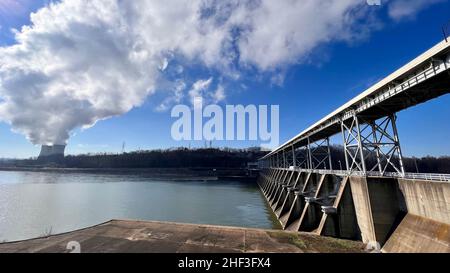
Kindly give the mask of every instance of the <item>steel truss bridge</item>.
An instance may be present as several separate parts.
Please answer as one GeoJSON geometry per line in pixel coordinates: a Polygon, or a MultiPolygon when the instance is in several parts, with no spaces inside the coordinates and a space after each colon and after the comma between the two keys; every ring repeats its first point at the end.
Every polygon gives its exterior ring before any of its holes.
{"type": "Polygon", "coordinates": [[[396,113],[407,108],[426,102],[450,92],[450,40],[444,40],[342,106],[259,160],[260,168],[265,169],[279,169],[302,170],[315,173],[354,176],[390,177],[446,181],[450,181],[450,175],[406,173],[404,168],[402,152],[396,124],[397,120],[396,113]],[[341,133],[345,160],[345,170],[335,170],[332,162],[329,138],[341,133]],[[368,160],[375,157],[377,160],[368,160]]]}

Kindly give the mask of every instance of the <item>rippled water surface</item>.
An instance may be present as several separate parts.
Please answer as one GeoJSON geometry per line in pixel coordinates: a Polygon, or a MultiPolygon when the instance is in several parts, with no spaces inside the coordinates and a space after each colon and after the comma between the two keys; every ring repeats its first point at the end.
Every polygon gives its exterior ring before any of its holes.
{"type": "Polygon", "coordinates": [[[79,173],[29,172],[0,172],[0,241],[10,241],[36,237],[69,231],[101,223],[113,219],[133,219],[166,221],[263,228],[274,228],[270,212],[256,184],[245,182],[215,181],[160,181],[141,175],[114,175],[79,173]]]}

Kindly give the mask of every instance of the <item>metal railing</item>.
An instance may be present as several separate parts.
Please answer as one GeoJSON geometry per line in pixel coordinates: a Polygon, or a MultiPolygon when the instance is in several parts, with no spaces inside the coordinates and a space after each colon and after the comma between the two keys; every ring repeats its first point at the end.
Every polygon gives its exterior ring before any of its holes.
{"type": "Polygon", "coordinates": [[[404,178],[416,180],[422,180],[437,181],[450,182],[450,174],[443,174],[423,173],[405,173],[405,174],[404,178]]]}
{"type": "Polygon", "coordinates": [[[277,168],[275,169],[289,170],[293,170],[303,172],[308,172],[320,174],[331,174],[339,176],[352,176],[381,177],[402,178],[414,180],[421,180],[443,182],[450,182],[450,174],[445,174],[423,173],[406,173],[402,175],[396,172],[386,172],[382,175],[378,172],[369,172],[365,173],[356,171],[338,170],[316,169],[305,169],[291,166],[290,168],[277,168]]]}

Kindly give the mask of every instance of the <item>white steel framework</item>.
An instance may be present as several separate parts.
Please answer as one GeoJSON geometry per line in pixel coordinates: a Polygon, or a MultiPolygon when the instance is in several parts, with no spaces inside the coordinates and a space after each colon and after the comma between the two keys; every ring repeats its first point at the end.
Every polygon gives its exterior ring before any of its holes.
{"type": "Polygon", "coordinates": [[[355,175],[374,176],[407,177],[404,167],[401,148],[396,123],[396,113],[402,110],[444,95],[450,93],[450,41],[444,40],[435,46],[362,93],[273,151],[262,158],[262,165],[274,168],[295,168],[313,170],[333,171],[329,141],[330,137],[337,134],[342,135],[346,165],[345,173],[355,175]]]}
{"type": "Polygon", "coordinates": [[[390,115],[378,120],[367,120],[362,117],[354,116],[350,123],[346,122],[341,122],[345,157],[347,170],[351,172],[361,172],[364,174],[378,172],[378,175],[384,176],[386,172],[395,172],[402,176],[405,174],[401,149],[396,124],[396,115],[390,115]]]}

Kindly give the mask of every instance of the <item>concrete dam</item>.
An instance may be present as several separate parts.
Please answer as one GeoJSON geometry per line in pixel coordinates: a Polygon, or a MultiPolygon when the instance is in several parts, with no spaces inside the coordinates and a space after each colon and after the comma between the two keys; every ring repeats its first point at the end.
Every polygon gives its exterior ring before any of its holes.
{"type": "MultiPolygon", "coordinates": [[[[267,201],[271,209],[284,230],[273,230],[165,222],[113,220],[94,226],[56,235],[46,235],[35,239],[0,243],[0,252],[32,252],[57,253],[70,251],[67,244],[74,241],[79,242],[83,253],[98,252],[223,253],[351,253],[382,252],[386,253],[415,252],[450,253],[450,174],[410,173],[405,170],[397,123],[397,113],[403,110],[450,93],[450,42],[442,41],[404,66],[268,154],[259,160],[257,166],[249,166],[248,175],[257,172],[257,182],[267,201]],[[341,138],[343,164],[336,166],[329,140],[334,136],[341,138]]],[[[154,188],[154,182],[149,187],[134,189],[133,192],[142,192],[145,200],[151,200],[161,196],[169,201],[166,206],[173,203],[177,212],[181,206],[159,190],[149,199],[154,188]]],[[[61,157],[64,153],[64,145],[42,146],[40,157],[61,157]]],[[[215,201],[203,206],[221,218],[225,218],[211,207],[213,203],[221,208],[230,206],[230,198],[219,202],[209,189],[207,199],[215,201]]],[[[154,205],[141,206],[147,215],[149,208],[157,207],[152,213],[160,212],[161,199],[154,205]]],[[[115,199],[100,211],[100,216],[121,202],[115,199]]],[[[189,191],[183,187],[183,195],[197,193],[197,189],[189,191]]],[[[186,178],[190,172],[178,170],[178,175],[186,178]]],[[[179,192],[179,188],[169,188],[164,193],[179,192]]],[[[184,204],[192,210],[198,212],[200,206],[194,207],[190,204],[184,204]]],[[[94,208],[90,206],[81,209],[80,215],[94,208]]],[[[255,212],[246,213],[239,221],[243,221],[255,212]]],[[[247,196],[237,198],[235,190],[232,197],[245,201],[247,196]]],[[[132,185],[149,186],[135,181],[132,185]]],[[[120,184],[101,182],[106,185],[120,184]]],[[[262,198],[256,188],[257,197],[262,198]]]]}
{"type": "Polygon", "coordinates": [[[261,171],[258,180],[261,189],[279,221],[285,230],[314,232],[319,235],[362,241],[375,251],[390,252],[450,252],[450,175],[443,174],[407,173],[404,169],[399,135],[396,124],[397,120],[396,113],[403,110],[450,93],[450,41],[444,40],[410,62],[264,157],[260,159],[259,164],[261,171]],[[329,138],[336,135],[341,135],[345,164],[344,168],[332,164],[329,138]]]}

